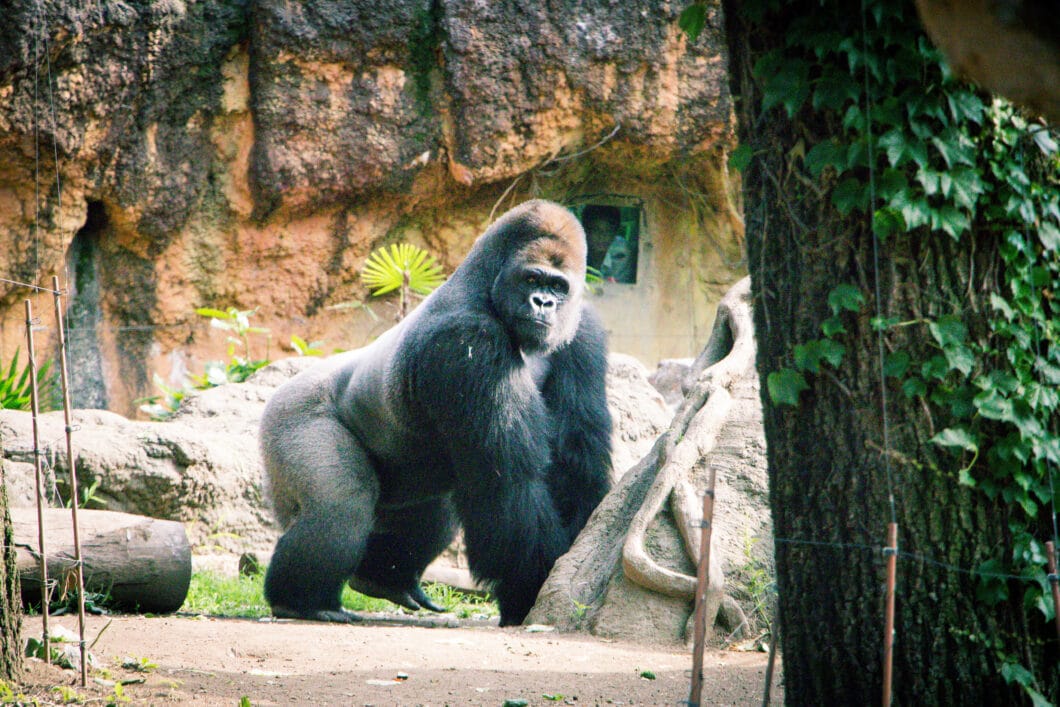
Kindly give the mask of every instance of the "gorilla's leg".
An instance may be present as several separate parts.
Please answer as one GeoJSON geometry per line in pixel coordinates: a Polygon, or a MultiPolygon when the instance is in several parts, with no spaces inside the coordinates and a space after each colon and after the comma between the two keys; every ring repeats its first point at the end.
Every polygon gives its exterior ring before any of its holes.
{"type": "Polygon", "coordinates": [[[291,417],[262,427],[263,455],[278,509],[283,504],[290,508],[294,499],[297,509],[277,544],[265,577],[265,596],[275,616],[326,621],[347,622],[358,620],[355,614],[342,610],[340,598],[343,584],[360,563],[374,520],[379,484],[367,455],[349,431],[329,415],[291,417]]]}
{"type": "Polygon", "coordinates": [[[455,534],[456,522],[451,503],[447,496],[408,506],[399,506],[380,504],[377,509],[376,524],[368,540],[364,556],[354,576],[348,583],[354,590],[368,595],[386,599],[413,611],[423,608],[439,612],[445,610],[434,604],[421,588],[420,579],[426,566],[448,546],[455,534]]]}
{"type": "Polygon", "coordinates": [[[500,626],[520,625],[535,603],[538,593],[558,557],[569,548],[567,534],[557,513],[546,483],[541,479],[498,479],[490,488],[476,489],[466,487],[455,491],[454,497],[464,529],[470,567],[475,577],[489,585],[500,607],[500,626]]]}

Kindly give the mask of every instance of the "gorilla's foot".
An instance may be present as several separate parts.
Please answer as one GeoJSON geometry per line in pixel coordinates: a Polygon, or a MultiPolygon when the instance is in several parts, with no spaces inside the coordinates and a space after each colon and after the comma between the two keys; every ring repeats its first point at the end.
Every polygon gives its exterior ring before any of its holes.
{"type": "Polygon", "coordinates": [[[365,595],[388,600],[411,611],[416,611],[422,608],[441,613],[446,610],[437,605],[427,596],[418,582],[407,588],[390,587],[365,578],[355,576],[348,579],[348,584],[353,590],[365,595]]]}
{"type": "Polygon", "coordinates": [[[357,623],[363,620],[358,614],[342,609],[323,609],[303,611],[280,606],[272,606],[272,612],[274,617],[338,623],[357,623]]]}

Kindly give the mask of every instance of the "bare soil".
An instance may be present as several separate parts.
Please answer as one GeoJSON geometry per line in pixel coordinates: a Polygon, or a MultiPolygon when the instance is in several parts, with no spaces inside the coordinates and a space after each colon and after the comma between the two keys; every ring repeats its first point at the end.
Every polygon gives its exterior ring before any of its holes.
{"type": "MultiPolygon", "coordinates": [[[[46,704],[61,702],[56,686],[68,686],[92,704],[105,704],[114,698],[114,680],[143,680],[121,687],[128,704],[238,705],[244,696],[253,705],[502,705],[508,700],[524,700],[527,705],[678,705],[689,699],[691,652],[680,647],[635,645],[579,635],[529,631],[524,627],[499,628],[489,622],[463,621],[459,627],[426,627],[398,619],[354,625],[335,625],[283,620],[224,619],[188,616],[88,616],[85,635],[98,667],[89,671],[88,687],[81,688],[79,670],[65,670],[28,659],[22,691],[46,704]],[[124,658],[155,664],[147,673],[120,667],[124,658]]],[[[767,657],[765,653],[710,650],[705,655],[703,705],[761,705],[767,657]]],[[[23,637],[41,636],[41,618],[28,616],[23,625],[23,637]]],[[[52,624],[77,632],[76,617],[52,617],[52,624]]],[[[774,680],[771,703],[782,704],[784,695],[778,679],[774,680]]]]}

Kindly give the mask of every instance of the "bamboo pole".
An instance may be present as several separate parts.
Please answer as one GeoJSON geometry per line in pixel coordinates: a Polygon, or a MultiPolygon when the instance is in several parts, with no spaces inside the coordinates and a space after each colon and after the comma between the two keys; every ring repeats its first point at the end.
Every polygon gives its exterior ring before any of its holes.
{"type": "Polygon", "coordinates": [[[706,599],[709,586],[709,578],[710,550],[715,489],[716,470],[711,464],[708,485],[703,498],[703,514],[701,524],[701,538],[699,564],[697,570],[697,580],[695,602],[693,651],[693,661],[690,696],[688,702],[691,707],[698,707],[701,703],[703,684],[703,659],[706,629],[706,599]]]}
{"type": "Polygon", "coordinates": [[[1058,640],[1060,640],[1060,577],[1057,572],[1056,551],[1055,545],[1053,541],[1049,541],[1045,544],[1046,548],[1050,582],[1054,604],[1054,618],[1058,640]]]}
{"type": "Polygon", "coordinates": [[[75,559],[75,572],[77,584],[81,684],[83,688],[87,683],[87,650],[85,636],[84,569],[81,551],[78,517],[79,493],[77,480],[76,463],[72,439],[71,406],[61,296],[58,277],[53,275],[53,289],[63,404],[67,455],[70,477],[70,497],[75,559]]]}
{"type": "Polygon", "coordinates": [[[49,584],[47,568],[46,540],[43,520],[44,500],[39,433],[39,396],[33,332],[32,303],[28,298],[25,302],[27,344],[29,367],[33,450],[38,528],[38,558],[40,567],[42,632],[45,662],[51,664],[49,623],[50,613],[49,603],[51,594],[49,584]]]}
{"type": "Polygon", "coordinates": [[[768,655],[768,660],[765,675],[765,685],[762,706],[769,707],[771,700],[771,690],[776,659],[777,648],[780,638],[779,605],[774,609],[774,618],[771,630],[771,637],[768,655]]]}
{"type": "Polygon", "coordinates": [[[883,670],[882,703],[883,707],[890,707],[892,699],[894,626],[895,606],[895,597],[897,549],[897,525],[894,521],[888,524],[887,546],[884,551],[887,558],[887,573],[883,670]]]}

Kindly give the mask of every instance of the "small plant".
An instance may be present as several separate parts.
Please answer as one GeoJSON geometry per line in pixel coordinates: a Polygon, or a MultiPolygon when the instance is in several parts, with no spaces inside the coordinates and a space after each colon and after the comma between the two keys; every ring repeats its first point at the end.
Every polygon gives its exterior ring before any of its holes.
{"type": "Polygon", "coordinates": [[[741,593],[746,595],[751,604],[751,614],[748,618],[750,623],[753,627],[768,626],[770,622],[770,610],[775,590],[775,583],[766,565],[753,551],[758,539],[747,535],[744,540],[743,554],[745,562],[736,570],[737,580],[740,584],[741,593]]]}
{"type": "MultiPolygon", "coordinates": [[[[168,386],[157,374],[153,376],[155,385],[163,394],[137,400],[141,410],[154,420],[159,421],[171,418],[179,408],[189,390],[204,390],[231,382],[243,382],[256,371],[270,363],[267,344],[265,358],[253,360],[250,356],[249,334],[268,334],[268,328],[251,326],[249,320],[256,310],[239,310],[231,307],[224,311],[210,308],[201,308],[194,310],[201,316],[209,317],[211,327],[233,332],[234,336],[228,336],[228,361],[210,361],[205,363],[203,374],[187,376],[192,385],[178,389],[168,386]]],[[[302,356],[322,356],[321,342],[308,342],[296,335],[291,335],[291,347],[302,356]]]]}
{"type": "Polygon", "coordinates": [[[116,682],[112,688],[112,692],[106,702],[107,707],[110,707],[131,702],[131,698],[125,695],[124,690],[124,685],[120,682],[116,682]]]}
{"type": "Polygon", "coordinates": [[[403,319],[409,311],[411,295],[415,293],[424,297],[443,283],[445,279],[444,272],[433,257],[425,250],[411,244],[403,243],[380,248],[370,254],[362,271],[362,280],[375,297],[395,291],[399,292],[398,320],[403,319]]]}
{"type": "Polygon", "coordinates": [[[290,340],[291,346],[300,356],[320,356],[324,354],[321,348],[322,342],[318,341],[314,342],[307,342],[302,338],[297,335],[292,335],[290,340]]]}
{"type": "Polygon", "coordinates": [[[126,656],[121,659],[121,667],[128,670],[145,673],[151,672],[158,668],[157,663],[145,657],[126,656]]]}
{"type": "Polygon", "coordinates": [[[61,704],[82,704],[86,702],[86,697],[78,692],[70,686],[60,685],[52,688],[52,691],[56,693],[61,704]]]}
{"type": "MultiPolygon", "coordinates": [[[[31,409],[31,392],[30,367],[29,362],[20,371],[19,364],[20,352],[17,348],[6,370],[0,367],[0,408],[28,411],[31,409]]],[[[45,361],[37,370],[36,374],[39,410],[44,411],[57,408],[58,389],[54,376],[50,375],[51,361],[45,361]]]]}
{"type": "Polygon", "coordinates": [[[211,327],[231,332],[236,336],[228,336],[229,345],[227,352],[230,362],[207,362],[203,376],[190,376],[198,388],[203,389],[216,386],[228,382],[244,382],[252,373],[269,363],[267,345],[265,358],[256,360],[250,357],[249,334],[269,334],[269,329],[251,326],[248,320],[257,310],[239,310],[231,306],[226,311],[209,308],[199,308],[194,311],[201,316],[209,317],[211,327]],[[237,355],[236,348],[240,346],[244,356],[237,355]]]}
{"type": "MultiPolygon", "coordinates": [[[[87,485],[79,487],[80,496],[79,503],[79,508],[92,508],[99,509],[105,507],[108,502],[96,494],[101,484],[101,478],[96,477],[87,485]]],[[[72,508],[72,500],[68,491],[62,501],[65,508],[72,508]]],[[[68,489],[69,481],[63,478],[56,479],[56,484],[68,489]]]]}
{"type": "Polygon", "coordinates": [[[154,374],[153,378],[156,388],[162,391],[162,395],[151,396],[137,400],[140,404],[139,409],[147,414],[154,420],[165,420],[170,418],[179,408],[185,396],[185,390],[173,388],[167,385],[160,376],[154,374]]]}

